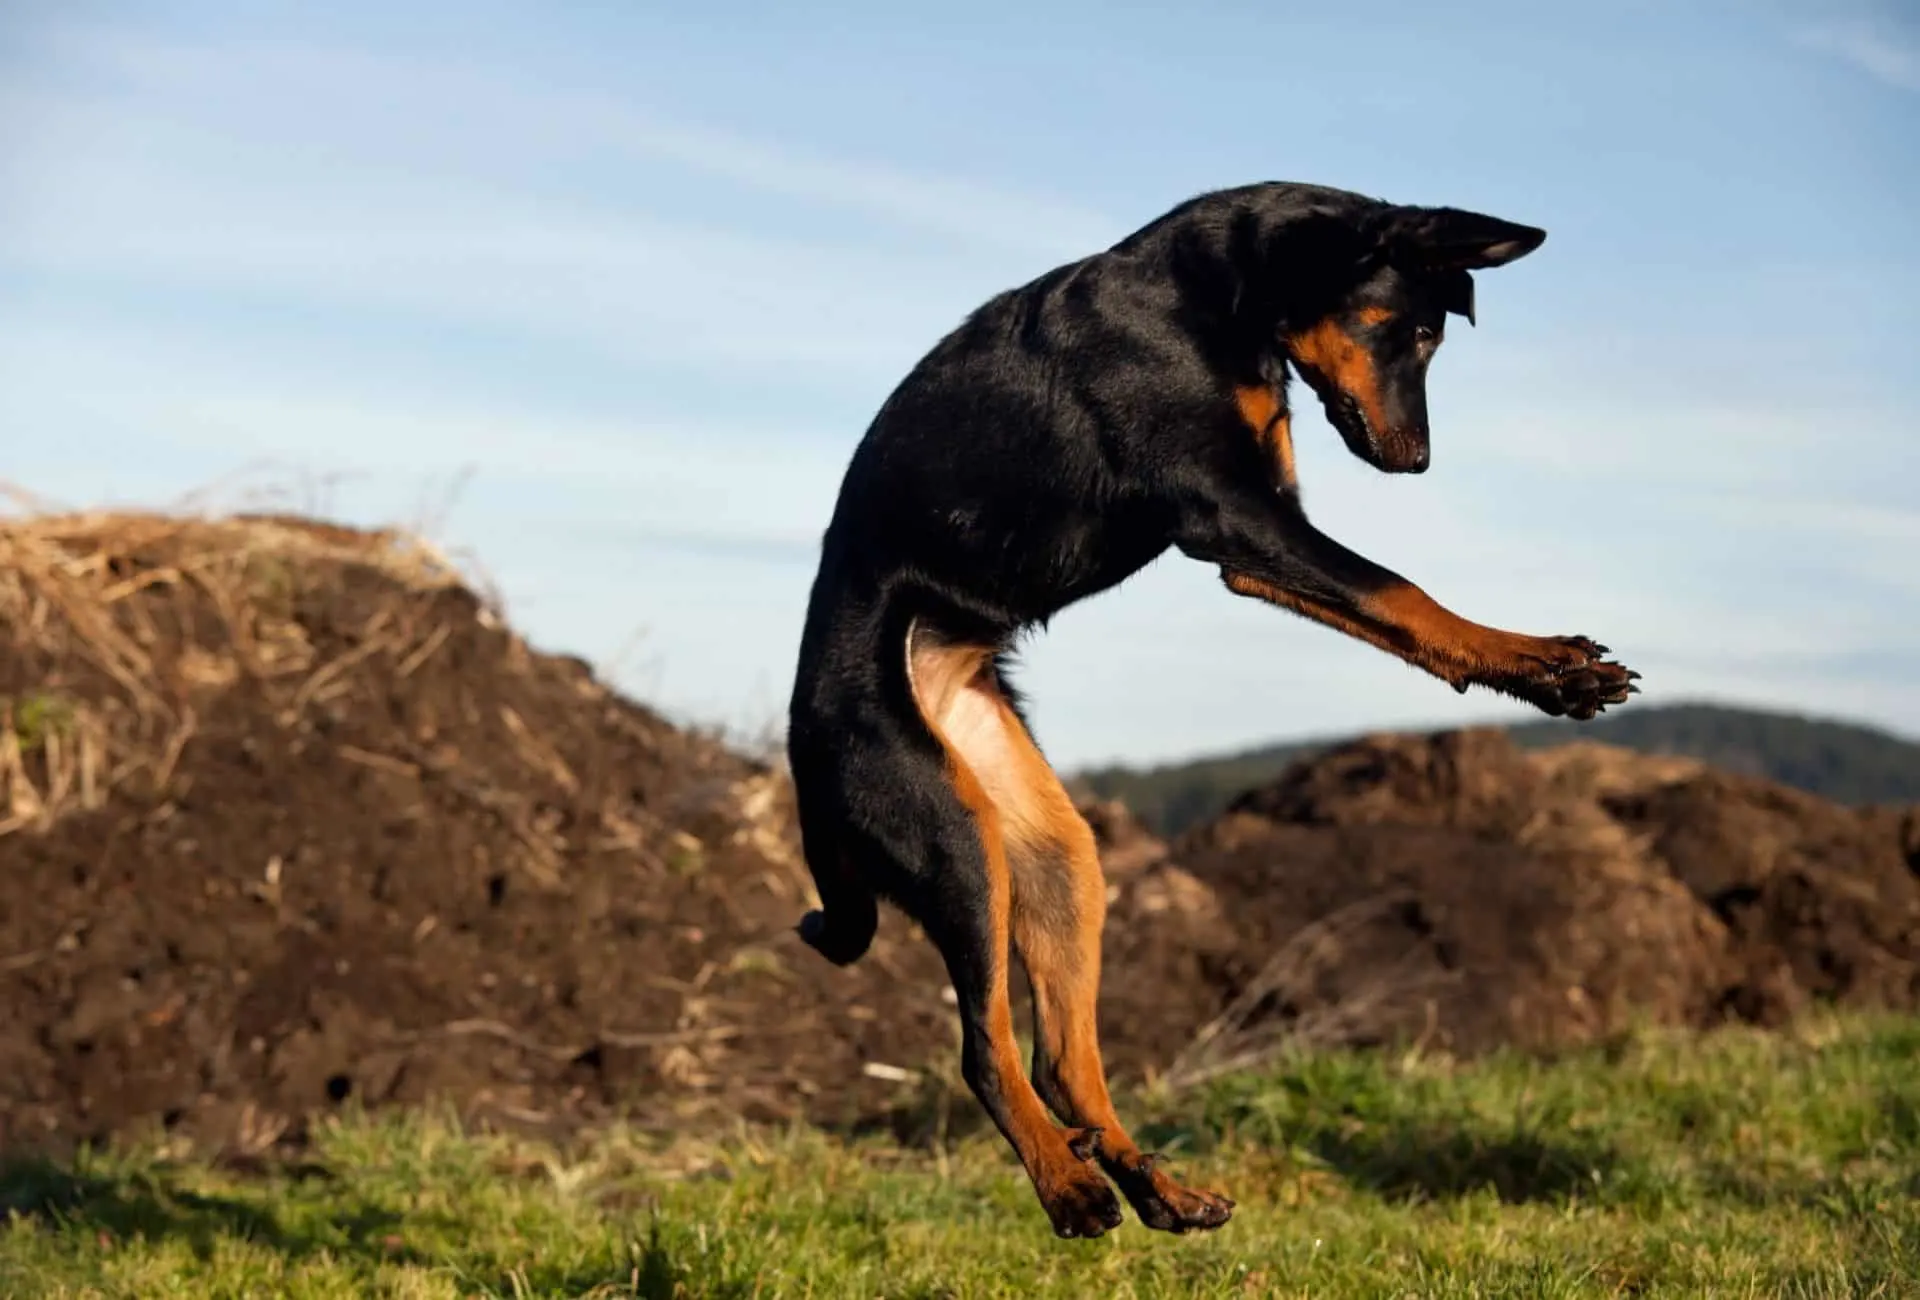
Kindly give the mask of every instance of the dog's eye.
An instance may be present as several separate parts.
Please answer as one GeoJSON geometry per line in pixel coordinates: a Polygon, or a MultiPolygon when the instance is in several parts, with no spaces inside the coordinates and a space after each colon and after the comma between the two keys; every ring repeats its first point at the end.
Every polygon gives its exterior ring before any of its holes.
{"type": "Polygon", "coordinates": [[[1438,341],[1438,332],[1433,326],[1421,325],[1415,328],[1414,337],[1416,342],[1422,344],[1431,344],[1438,341]]]}

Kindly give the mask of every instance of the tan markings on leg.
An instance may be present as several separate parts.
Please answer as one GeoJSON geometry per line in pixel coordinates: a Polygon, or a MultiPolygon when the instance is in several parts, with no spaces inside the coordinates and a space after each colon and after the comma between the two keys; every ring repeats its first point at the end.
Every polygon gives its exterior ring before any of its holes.
{"type": "Polygon", "coordinates": [[[1297,491],[1297,478],[1289,415],[1283,408],[1277,391],[1270,385],[1241,386],[1235,390],[1236,405],[1242,418],[1267,454],[1274,469],[1276,484],[1289,491],[1297,491]]]}
{"type": "Polygon", "coordinates": [[[1255,597],[1302,615],[1396,655],[1456,686],[1482,675],[1527,675],[1537,662],[1557,662],[1567,657],[1566,647],[1554,641],[1496,629],[1470,621],[1445,608],[1414,584],[1400,580],[1359,598],[1352,612],[1334,609],[1308,596],[1283,590],[1250,575],[1228,571],[1223,581],[1235,593],[1255,597]]]}
{"type": "Polygon", "coordinates": [[[1251,575],[1229,571],[1224,576],[1225,585],[1238,594],[1260,599],[1304,616],[1401,657],[1412,658],[1413,647],[1404,639],[1393,636],[1389,629],[1372,625],[1360,619],[1329,608],[1308,597],[1282,589],[1251,575]]]}
{"type": "Polygon", "coordinates": [[[1287,337],[1288,350],[1295,361],[1319,375],[1323,380],[1355,400],[1375,434],[1386,434],[1388,426],[1377,374],[1369,350],[1334,319],[1326,318],[1306,329],[1287,337]]]}
{"type": "Polygon", "coordinates": [[[946,750],[955,792],[974,817],[985,854],[992,936],[984,1027],[990,1044],[990,1067],[1006,1107],[1003,1128],[1059,1230],[1063,1213],[1075,1218],[1076,1235],[1097,1235],[1098,1201],[1111,1196],[1099,1176],[1068,1143],[1079,1144],[1083,1135],[1056,1127],[1023,1070],[1012,1022],[1009,977],[1011,950],[1009,929],[1013,890],[1007,852],[1007,817],[991,794],[988,782],[1002,782],[1001,700],[987,673],[993,651],[979,646],[926,644],[909,649],[910,675],[923,716],[946,750]]]}
{"type": "Polygon", "coordinates": [[[1227,1219],[1231,1201],[1185,1188],[1154,1168],[1122,1124],[1112,1102],[1098,1043],[1097,1009],[1106,885],[1092,831],[1005,697],[989,681],[982,692],[994,712],[969,730],[967,757],[1000,815],[1012,885],[1012,936],[1033,987],[1035,1003],[1034,1080],[1058,1116],[1070,1126],[1100,1130],[1097,1149],[1101,1162],[1148,1226],[1175,1231],[1217,1226],[1227,1219]]]}

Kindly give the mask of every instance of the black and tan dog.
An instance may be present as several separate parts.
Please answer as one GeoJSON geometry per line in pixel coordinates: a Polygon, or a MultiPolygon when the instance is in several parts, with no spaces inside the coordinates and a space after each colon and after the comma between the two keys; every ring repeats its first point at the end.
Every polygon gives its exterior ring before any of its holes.
{"type": "Polygon", "coordinates": [[[876,898],[889,898],[920,923],[946,959],[963,1024],[963,1075],[1024,1164],[1057,1234],[1094,1237],[1121,1222],[1109,1176],[1149,1227],[1181,1231],[1222,1225],[1233,1202],[1174,1182],[1128,1136],[1111,1105],[1097,1041],[1096,1008],[1105,890],[1093,836],[1034,742],[1006,676],[1011,640],[1075,602],[1117,584],[1171,547],[1218,568],[1226,585],[1371,643],[1463,690],[1477,684],[1581,720],[1627,698],[1635,676],[1585,637],[1532,637],[1472,623],[1313,528],[1296,486],[1287,386],[1297,369],[1353,453],[1384,472],[1419,473],[1430,463],[1424,377],[1450,313],[1473,319],[1473,271],[1514,261],[1543,242],[1544,231],[1455,209],[1398,206],[1326,187],[1272,182],[1207,194],[1183,204],[1112,247],[990,300],[935,346],[888,398],[851,459],[824,542],[799,656],[788,740],[807,858],[823,905],[800,922],[802,937],[835,964],[859,959],[876,931],[876,898]],[[1037,1017],[1031,1084],[1020,1069],[1008,989],[1014,951],[1030,978],[1037,1017]]]}

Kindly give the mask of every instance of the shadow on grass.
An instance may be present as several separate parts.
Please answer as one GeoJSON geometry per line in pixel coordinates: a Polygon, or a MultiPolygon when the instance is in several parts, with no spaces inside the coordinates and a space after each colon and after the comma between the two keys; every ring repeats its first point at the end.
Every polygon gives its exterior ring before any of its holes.
{"type": "MultiPolygon", "coordinates": [[[[1353,1185],[1392,1200],[1443,1200],[1493,1192],[1503,1203],[1518,1204],[1645,1194],[1660,1180],[1642,1164],[1589,1132],[1554,1130],[1551,1125],[1492,1126],[1472,1116],[1367,1114],[1315,1106],[1275,1124],[1268,1141],[1309,1151],[1353,1185]]],[[[992,1127],[971,1095],[936,1084],[882,1114],[820,1127],[841,1139],[882,1136],[909,1150],[925,1151],[967,1138],[990,1136],[992,1127]]],[[[1202,1112],[1176,1116],[1135,1101],[1141,1120],[1131,1128],[1143,1148],[1204,1153],[1214,1148],[1234,1127],[1202,1112]]]]}
{"type": "Polygon", "coordinates": [[[1505,1204],[1564,1201],[1590,1197],[1631,1168],[1611,1146],[1575,1135],[1560,1139],[1529,1131],[1492,1134],[1456,1128],[1390,1128],[1384,1131],[1322,1132],[1308,1136],[1303,1143],[1349,1182],[1392,1200],[1451,1199],[1491,1191],[1505,1204]]]}
{"type": "MultiPolygon", "coordinates": [[[[1272,1148],[1310,1153],[1352,1186],[1394,1201],[1448,1200],[1492,1192],[1506,1204],[1617,1198],[1650,1193],[1658,1179],[1644,1164],[1591,1133],[1548,1126],[1488,1124],[1473,1115],[1371,1116],[1318,1109],[1257,1126],[1255,1141],[1272,1148]]],[[[1204,1123],[1171,1121],[1163,1117],[1141,1125],[1136,1132],[1143,1146],[1206,1151],[1227,1134],[1204,1123]]]]}
{"type": "Polygon", "coordinates": [[[181,1187],[166,1169],[114,1172],[78,1171],[41,1157],[0,1161],[0,1214],[13,1213],[40,1219],[57,1228],[104,1233],[117,1240],[176,1241],[185,1243],[200,1259],[208,1258],[220,1240],[239,1238],[257,1243],[293,1260],[322,1252],[396,1263],[424,1262],[398,1238],[399,1214],[370,1204],[346,1204],[328,1215],[324,1230],[290,1228],[274,1215],[240,1198],[202,1193],[181,1187]]]}
{"type": "Polygon", "coordinates": [[[518,1295],[528,1290],[569,1295],[628,1295],[648,1300],[673,1300],[692,1295],[724,1300],[743,1300],[764,1290],[756,1277],[715,1277],[698,1263],[702,1250],[684,1230],[668,1231],[656,1218],[643,1243],[637,1244],[635,1262],[628,1270],[613,1277],[612,1271],[592,1265],[551,1272],[537,1271],[503,1277],[494,1287],[501,1295],[518,1295]]]}

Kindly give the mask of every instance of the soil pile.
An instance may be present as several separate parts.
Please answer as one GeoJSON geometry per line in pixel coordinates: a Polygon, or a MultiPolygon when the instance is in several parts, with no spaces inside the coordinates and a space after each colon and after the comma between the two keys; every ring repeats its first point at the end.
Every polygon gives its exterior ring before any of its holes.
{"type": "Polygon", "coordinates": [[[1372,736],[1334,750],[1237,799],[1223,817],[1176,842],[1171,851],[1236,917],[1239,968],[1223,972],[1243,1007],[1236,1029],[1329,1022],[1342,1042],[1413,1038],[1465,1053],[1501,1044],[1549,1047],[1589,1041],[1623,1030],[1633,1019],[1702,1027],[1729,1018],[1777,1024],[1809,1001],[1908,1009],[1920,1002],[1920,808],[1846,808],[1763,780],[1722,773],[1693,762],[1583,744],[1528,754],[1494,729],[1421,736],[1372,736]],[[1310,938],[1318,951],[1277,983],[1253,965],[1310,938]]]}
{"type": "Polygon", "coordinates": [[[811,885],[795,853],[781,774],[608,692],[581,662],[532,652],[440,557],[409,538],[274,518],[207,520],[102,515],[0,522],[0,1146],[111,1132],[151,1121],[215,1145],[263,1147],[330,1107],[450,1098],[480,1118],[578,1120],[617,1109],[664,1117],[711,1109],[766,1117],[870,1110],[901,1091],[886,1066],[913,1066],[955,1041],[938,964],[895,923],[859,968],[833,972],[790,935],[811,885]]]}
{"type": "MultiPolygon", "coordinates": [[[[676,1125],[715,1116],[915,1124],[958,1088],[954,1014],[939,957],[891,911],[869,956],[847,971],[829,967],[791,933],[812,899],[780,768],[683,729],[604,688],[581,661],[533,652],[448,562],[414,539],[281,517],[96,516],[0,518],[0,1150],[158,1127],[242,1154],[298,1137],[311,1118],[339,1107],[449,1101],[480,1122],[566,1126],[619,1114],[676,1125]]],[[[1360,1044],[1412,1038],[1455,1050],[1588,1041],[1640,1016],[1681,1025],[1786,1017],[1808,998],[1911,1007],[1920,993],[1920,817],[1912,810],[1847,810],[1752,779],[1587,746],[1523,755],[1495,732],[1369,738],[1301,765],[1172,845],[1149,836],[1117,805],[1089,805],[1111,884],[1101,1028],[1115,1074],[1193,1080],[1258,1059],[1279,1040],[1360,1044]]]]}

